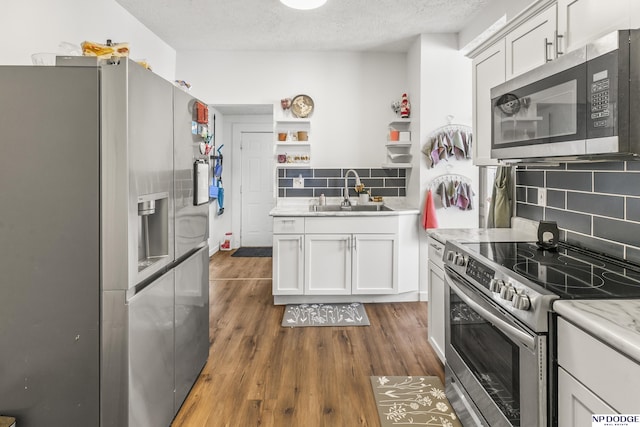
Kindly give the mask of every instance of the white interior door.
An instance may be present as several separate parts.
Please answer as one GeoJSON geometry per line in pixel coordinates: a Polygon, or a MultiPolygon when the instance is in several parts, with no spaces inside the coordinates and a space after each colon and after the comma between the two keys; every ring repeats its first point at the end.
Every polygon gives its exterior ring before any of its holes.
{"type": "Polygon", "coordinates": [[[242,166],[241,189],[241,219],[240,246],[272,246],[272,222],[268,212],[274,207],[273,186],[273,138],[271,132],[243,132],[241,140],[242,166]]]}

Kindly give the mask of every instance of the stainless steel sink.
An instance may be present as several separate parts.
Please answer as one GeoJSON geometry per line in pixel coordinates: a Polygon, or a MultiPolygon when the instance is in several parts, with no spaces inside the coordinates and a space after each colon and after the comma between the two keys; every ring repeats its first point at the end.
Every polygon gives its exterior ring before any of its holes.
{"type": "Polygon", "coordinates": [[[320,206],[316,205],[309,206],[309,210],[312,212],[365,212],[388,211],[394,210],[384,205],[379,205],[376,204],[372,205],[358,205],[346,207],[339,205],[324,205],[320,206]]]}

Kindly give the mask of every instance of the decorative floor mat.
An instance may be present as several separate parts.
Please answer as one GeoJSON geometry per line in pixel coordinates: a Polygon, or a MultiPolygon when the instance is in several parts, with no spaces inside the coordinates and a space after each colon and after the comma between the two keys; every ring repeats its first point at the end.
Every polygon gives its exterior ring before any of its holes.
{"type": "Polygon", "coordinates": [[[444,387],[438,377],[372,376],[371,382],[382,427],[386,427],[402,425],[411,425],[449,427],[462,427],[462,426],[445,394],[444,387]]]}
{"type": "Polygon", "coordinates": [[[368,326],[370,323],[364,307],[361,303],[341,303],[337,304],[298,304],[286,306],[282,322],[282,327],[334,326],[368,326]]]}

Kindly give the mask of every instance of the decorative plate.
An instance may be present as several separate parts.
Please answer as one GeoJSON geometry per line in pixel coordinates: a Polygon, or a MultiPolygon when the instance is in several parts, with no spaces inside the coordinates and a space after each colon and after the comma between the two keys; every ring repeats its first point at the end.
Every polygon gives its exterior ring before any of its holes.
{"type": "Polygon", "coordinates": [[[304,95],[298,95],[293,98],[291,105],[291,110],[294,116],[298,118],[305,118],[309,117],[312,113],[314,108],[314,103],[311,97],[304,95]]]}

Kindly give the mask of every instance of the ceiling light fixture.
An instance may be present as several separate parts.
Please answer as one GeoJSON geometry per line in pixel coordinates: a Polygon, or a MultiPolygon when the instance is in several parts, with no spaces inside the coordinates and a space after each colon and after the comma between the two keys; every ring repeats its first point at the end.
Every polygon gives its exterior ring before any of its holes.
{"type": "Polygon", "coordinates": [[[303,10],[309,10],[318,8],[324,5],[327,0],[280,0],[280,2],[289,7],[294,9],[303,10]]]}

